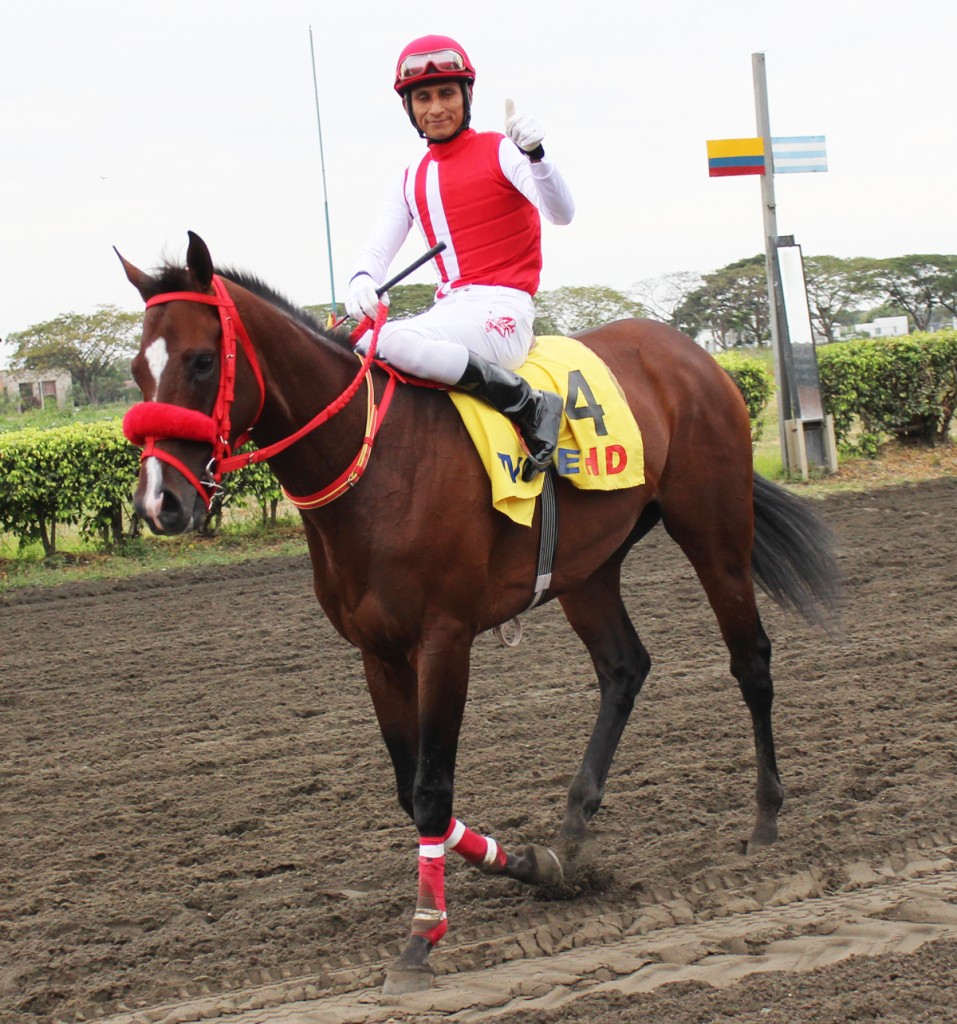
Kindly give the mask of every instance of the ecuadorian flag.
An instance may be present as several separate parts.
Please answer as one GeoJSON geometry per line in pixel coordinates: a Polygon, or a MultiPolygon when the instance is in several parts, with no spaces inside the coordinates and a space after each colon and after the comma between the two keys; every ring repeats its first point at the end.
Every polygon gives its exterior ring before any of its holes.
{"type": "Polygon", "coordinates": [[[715,140],[707,141],[709,176],[756,175],[765,175],[765,153],[763,137],[751,138],[715,140]]]}

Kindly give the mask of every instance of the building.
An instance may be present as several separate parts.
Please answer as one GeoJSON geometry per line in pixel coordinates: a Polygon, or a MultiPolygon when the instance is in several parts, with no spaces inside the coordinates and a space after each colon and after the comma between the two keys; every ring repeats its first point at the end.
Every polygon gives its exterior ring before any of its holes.
{"type": "Polygon", "coordinates": [[[31,370],[11,371],[0,371],[0,389],[22,412],[32,408],[41,409],[53,402],[59,409],[67,406],[72,381],[70,373],[62,370],[35,371],[31,370]]]}
{"type": "Polygon", "coordinates": [[[865,335],[873,338],[905,335],[909,334],[909,324],[907,315],[900,316],[880,317],[869,323],[856,324],[853,329],[854,334],[865,335]]]}

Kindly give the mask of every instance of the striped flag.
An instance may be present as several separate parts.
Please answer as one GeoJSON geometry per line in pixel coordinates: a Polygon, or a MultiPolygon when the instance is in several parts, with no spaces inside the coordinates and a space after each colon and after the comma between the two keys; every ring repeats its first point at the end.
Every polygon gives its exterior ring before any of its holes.
{"type": "Polygon", "coordinates": [[[794,137],[775,137],[771,138],[773,174],[810,172],[827,172],[825,136],[796,136],[794,137]]]}
{"type": "Polygon", "coordinates": [[[707,141],[709,176],[756,175],[765,175],[765,155],[763,138],[755,138],[714,140],[707,141]]]}

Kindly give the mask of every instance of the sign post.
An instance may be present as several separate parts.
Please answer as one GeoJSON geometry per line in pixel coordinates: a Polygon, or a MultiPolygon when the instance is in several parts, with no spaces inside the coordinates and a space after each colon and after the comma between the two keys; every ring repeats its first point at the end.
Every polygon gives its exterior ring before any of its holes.
{"type": "Polygon", "coordinates": [[[776,381],[780,450],[785,473],[799,472],[806,479],[809,462],[835,472],[837,465],[831,417],[825,417],[821,406],[820,387],[800,246],[795,246],[793,236],[778,237],[774,173],[827,171],[823,136],[771,137],[764,53],[752,53],[752,60],[757,136],[749,139],[712,140],[707,143],[710,177],[749,174],[760,175],[770,329],[776,381]],[[792,350],[792,342],[801,347],[792,350]]]}
{"type": "Polygon", "coordinates": [[[761,183],[762,208],[765,244],[767,286],[771,335],[776,380],[780,446],[783,465],[786,473],[791,472],[785,423],[789,418],[787,406],[787,390],[781,344],[781,336],[776,300],[774,248],[777,236],[776,208],[769,113],[767,91],[765,57],[764,53],[753,53],[752,60],[757,132],[764,144],[765,160],[761,183]]]}

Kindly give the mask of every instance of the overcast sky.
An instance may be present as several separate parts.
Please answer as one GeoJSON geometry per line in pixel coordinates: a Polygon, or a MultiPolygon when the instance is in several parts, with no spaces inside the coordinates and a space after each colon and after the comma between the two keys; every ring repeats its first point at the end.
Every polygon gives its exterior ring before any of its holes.
{"type": "MultiPolygon", "coordinates": [[[[707,272],[764,250],[759,178],[708,178],[705,141],[756,134],[752,53],[765,52],[772,135],[826,135],[829,171],[775,177],[779,234],[793,234],[806,254],[886,256],[957,251],[957,123],[954,78],[955,8],[942,0],[801,0],[676,0],[657,4],[612,0],[497,0],[423,5],[384,0],[306,2],[302,0],[86,0],[6,4],[0,24],[2,239],[0,250],[0,336],[67,312],[92,312],[100,303],[140,309],[111,248],[145,269],[184,255],[188,228],[203,235],[216,262],[252,271],[298,304],[319,304],[330,298],[323,188],[309,37],[314,34],[336,296],[342,301],[353,260],[374,223],[387,184],[422,148],[391,87],[396,55],[410,39],[433,31],[458,37],[477,69],[473,127],[501,130],[506,96],[544,125],[546,147],[570,183],[579,210],[571,226],[544,230],[543,288],[598,284],[626,290],[639,281],[674,271],[707,272]]],[[[417,237],[399,255],[397,270],[423,248],[417,237]]],[[[421,270],[411,281],[433,280],[421,270]]]]}

